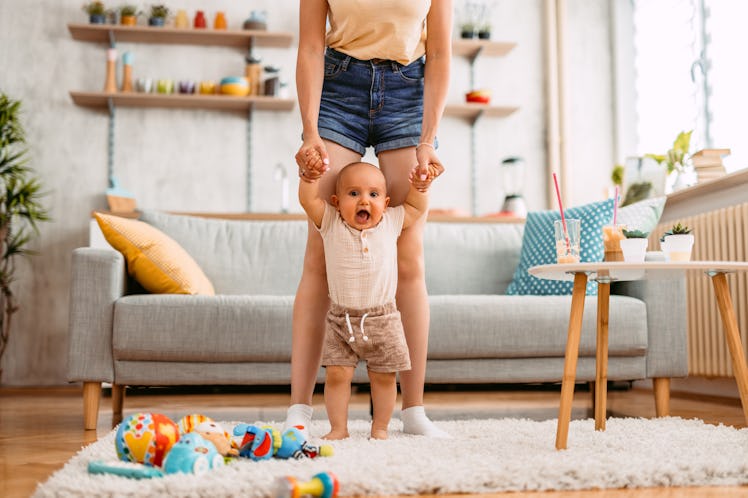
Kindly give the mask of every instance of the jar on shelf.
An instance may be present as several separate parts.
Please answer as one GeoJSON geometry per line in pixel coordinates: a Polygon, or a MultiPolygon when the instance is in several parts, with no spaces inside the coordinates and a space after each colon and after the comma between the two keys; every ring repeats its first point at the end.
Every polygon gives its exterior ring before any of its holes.
{"type": "Polygon", "coordinates": [[[266,17],[266,12],[263,10],[254,10],[250,12],[250,17],[243,22],[243,28],[247,30],[267,30],[266,17]]]}
{"type": "Polygon", "coordinates": [[[278,96],[280,93],[280,79],[279,74],[280,68],[273,66],[266,66],[264,69],[267,74],[264,84],[264,94],[270,96],[278,96]]]}
{"type": "Polygon", "coordinates": [[[194,28],[206,28],[207,26],[207,22],[203,11],[201,10],[197,10],[194,19],[194,28]]]}
{"type": "Polygon", "coordinates": [[[262,70],[261,59],[248,54],[246,57],[245,76],[249,83],[250,90],[249,91],[249,95],[261,95],[261,84],[262,70]]]}

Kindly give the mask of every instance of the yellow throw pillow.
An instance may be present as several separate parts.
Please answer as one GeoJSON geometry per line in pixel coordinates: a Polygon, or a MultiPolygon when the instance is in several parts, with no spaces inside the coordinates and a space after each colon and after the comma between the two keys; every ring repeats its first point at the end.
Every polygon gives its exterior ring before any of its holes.
{"type": "Polygon", "coordinates": [[[137,220],[97,213],[93,213],[108,243],[124,255],[127,265],[128,273],[150,293],[167,293],[213,295],[215,294],[212,284],[199,266],[189,254],[175,241],[149,224],[137,220]]]}

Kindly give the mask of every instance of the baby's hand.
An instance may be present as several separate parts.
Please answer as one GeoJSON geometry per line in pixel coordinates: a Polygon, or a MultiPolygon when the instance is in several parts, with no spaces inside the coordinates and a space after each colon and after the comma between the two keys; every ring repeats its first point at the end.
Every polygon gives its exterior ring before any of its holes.
{"type": "Polygon", "coordinates": [[[423,179],[417,166],[412,169],[409,175],[409,179],[412,185],[420,192],[427,192],[432,182],[439,174],[438,168],[433,163],[429,163],[427,175],[423,179]]]}
{"type": "Polygon", "coordinates": [[[304,181],[311,182],[318,180],[329,168],[320,155],[315,149],[305,151],[303,158],[303,164],[299,170],[299,175],[304,181]]]}

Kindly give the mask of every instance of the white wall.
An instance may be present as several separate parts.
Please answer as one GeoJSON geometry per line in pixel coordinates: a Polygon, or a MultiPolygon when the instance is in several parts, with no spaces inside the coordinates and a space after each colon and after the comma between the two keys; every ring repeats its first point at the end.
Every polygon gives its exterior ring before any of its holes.
{"type": "MultiPolygon", "coordinates": [[[[3,360],[3,383],[13,385],[60,384],[65,382],[71,249],[86,244],[91,210],[106,208],[104,193],[107,187],[107,113],[73,105],[69,90],[98,90],[104,86],[105,45],[74,41],[67,30],[67,22],[87,22],[79,0],[1,0],[0,5],[0,90],[24,102],[24,117],[33,163],[49,193],[47,199],[54,221],[42,226],[41,237],[33,244],[40,254],[20,263],[15,289],[22,307],[15,316],[11,341],[3,360]]],[[[233,212],[246,210],[247,118],[242,114],[199,110],[116,109],[115,173],[122,186],[135,194],[140,208],[186,211],[233,212]]],[[[520,106],[520,110],[507,119],[482,118],[477,122],[478,213],[498,211],[502,198],[498,164],[510,154],[524,157],[527,164],[526,197],[529,209],[546,209],[546,170],[543,17],[544,0],[496,0],[493,15],[493,39],[518,42],[518,47],[505,58],[479,58],[476,64],[476,85],[493,89],[495,103],[520,106]]],[[[608,183],[613,153],[608,1],[568,0],[571,119],[572,134],[569,138],[573,175],[567,206],[600,199],[608,183]]],[[[271,213],[280,209],[280,184],[273,180],[273,169],[278,162],[288,167],[291,179],[291,211],[301,212],[295,197],[296,178],[292,155],[300,143],[298,108],[288,113],[255,112],[252,124],[252,210],[271,213]]],[[[243,54],[236,49],[119,43],[119,52],[133,51],[135,76],[208,79],[243,73],[243,54]]],[[[267,9],[270,30],[295,33],[291,49],[257,49],[265,62],[280,65],[294,95],[293,73],[298,22],[297,2],[216,0],[208,8],[199,0],[182,0],[169,4],[190,12],[203,7],[211,20],[216,10],[225,10],[231,27],[239,27],[252,9],[267,9]]],[[[470,211],[469,125],[457,118],[445,118],[439,134],[440,152],[448,171],[433,187],[432,206],[470,211]]],[[[469,64],[455,57],[449,101],[460,102],[469,85],[469,64]]]]}

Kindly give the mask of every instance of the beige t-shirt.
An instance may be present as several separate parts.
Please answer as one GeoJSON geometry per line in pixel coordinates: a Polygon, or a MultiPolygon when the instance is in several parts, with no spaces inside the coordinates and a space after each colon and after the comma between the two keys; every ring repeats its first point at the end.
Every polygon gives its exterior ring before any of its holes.
{"type": "Polygon", "coordinates": [[[328,0],[328,16],[330,28],[326,36],[326,45],[357,59],[366,60],[375,58],[393,60],[406,65],[425,55],[426,19],[431,4],[431,0],[328,0]]]}
{"type": "Polygon", "coordinates": [[[397,287],[397,241],[402,229],[405,211],[403,206],[386,209],[379,224],[372,228],[360,231],[353,228],[344,222],[336,208],[327,203],[319,231],[323,239],[325,255],[329,295],[333,302],[345,308],[364,309],[382,305],[394,301],[397,287]]]}

